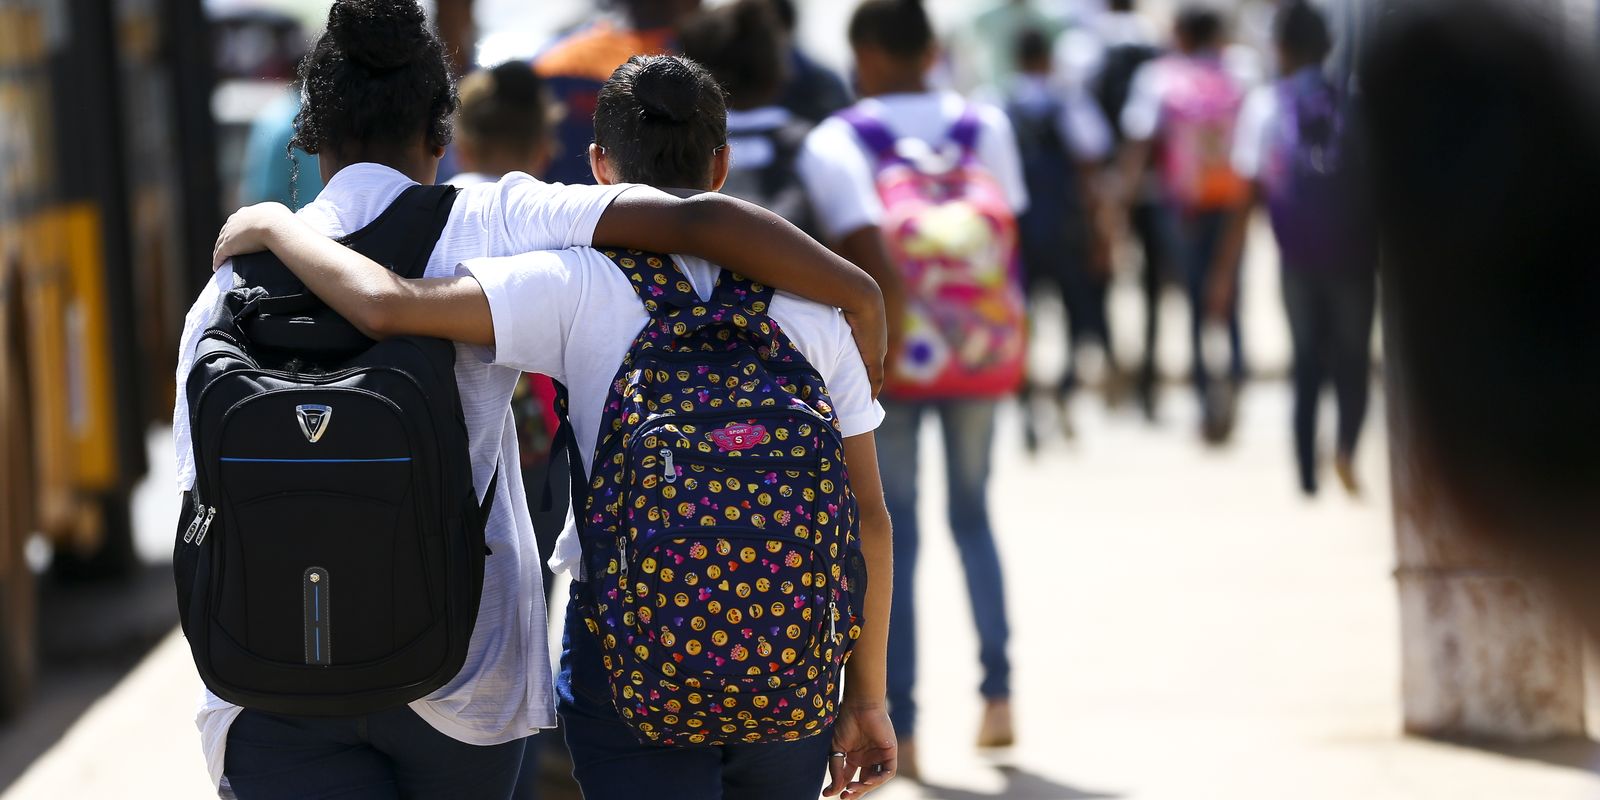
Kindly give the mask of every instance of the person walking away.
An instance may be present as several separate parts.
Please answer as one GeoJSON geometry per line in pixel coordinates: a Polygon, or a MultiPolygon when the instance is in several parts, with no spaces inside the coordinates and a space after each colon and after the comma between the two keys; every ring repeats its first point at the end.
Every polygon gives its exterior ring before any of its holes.
{"type": "MultiPolygon", "coordinates": [[[[396,321],[390,332],[447,335],[481,347],[480,356],[517,369],[544,371],[571,388],[572,423],[585,471],[577,523],[557,547],[556,568],[574,576],[558,692],[578,782],[592,800],[651,799],[813,800],[828,776],[827,796],[861,797],[894,776],[895,744],[884,701],[887,614],[892,580],[889,521],[880,490],[872,430],[883,417],[847,325],[835,310],[763,286],[699,259],[614,248],[585,248],[465,262],[454,278],[406,282],[278,215],[278,248],[318,295],[353,314],[374,311],[396,321]]],[[[599,181],[715,189],[729,168],[722,90],[704,69],[681,57],[630,58],[600,92],[591,160],[599,181]]]]}
{"type": "MultiPolygon", "coordinates": [[[[1255,195],[1265,200],[1280,253],[1282,287],[1293,347],[1294,441],[1301,489],[1310,496],[1318,489],[1317,416],[1321,388],[1331,380],[1339,412],[1333,466],[1342,486],[1353,495],[1360,490],[1354,467],[1356,449],[1367,410],[1371,369],[1371,338],[1375,315],[1376,223],[1362,198],[1365,160],[1353,116],[1354,99],[1322,71],[1333,42],[1323,14],[1304,0],[1292,0],[1280,9],[1272,24],[1277,59],[1285,74],[1274,84],[1253,90],[1244,107],[1232,161],[1238,173],[1255,183],[1255,195]]],[[[1230,264],[1234,266],[1248,226],[1249,208],[1244,208],[1232,220],[1211,296],[1213,314],[1223,313],[1232,300],[1230,264]]]]}
{"type": "MultiPolygon", "coordinates": [[[[1069,85],[1082,85],[1093,95],[1111,129],[1113,146],[1104,163],[1119,164],[1129,146],[1120,121],[1135,77],[1141,67],[1162,55],[1153,26],[1138,12],[1135,0],[1110,0],[1104,13],[1064,34],[1057,48],[1056,61],[1069,85]]],[[[1139,279],[1144,308],[1142,355],[1134,387],[1141,410],[1148,421],[1157,419],[1160,368],[1157,353],[1161,298],[1177,270],[1172,263],[1173,235],[1164,207],[1161,185],[1154,172],[1146,169],[1137,186],[1102,187],[1106,195],[1120,194],[1128,198],[1126,206],[1114,202],[1102,203],[1096,223],[1107,246],[1113,250],[1117,237],[1125,230],[1130,231],[1140,253],[1139,279]]],[[[1114,170],[1106,178],[1118,178],[1114,170]]]]}
{"type": "MultiPolygon", "coordinates": [[[[518,60],[468,74],[460,83],[454,150],[456,163],[463,171],[446,182],[461,188],[496,181],[508,173],[542,174],[552,153],[553,127],[560,117],[542,80],[518,60]]],[[[547,564],[565,522],[570,486],[566,451],[553,448],[558,431],[557,392],[549,377],[530,373],[519,379],[511,400],[524,493],[531,514],[547,607],[553,590],[553,576],[547,564]]],[[[559,737],[527,736],[523,761],[513,798],[531,800],[539,795],[538,781],[543,754],[552,746],[563,750],[559,737]]],[[[562,753],[555,754],[556,762],[571,760],[562,753]]]]}
{"type": "Polygon", "coordinates": [[[592,120],[599,90],[615,68],[634,54],[659,54],[678,52],[677,29],[701,5],[700,0],[611,0],[619,10],[571,30],[547,45],[533,60],[533,70],[546,80],[563,113],[556,129],[556,152],[544,179],[563,184],[589,184],[594,181],[586,160],[587,147],[592,141],[592,120]]]}
{"type": "Polygon", "coordinates": [[[728,94],[728,144],[734,156],[727,179],[721,191],[771,210],[814,237],[820,237],[809,198],[796,170],[796,161],[812,124],[775,102],[786,80],[787,39],[768,0],[741,0],[701,12],[686,23],[682,36],[685,55],[705,66],[728,94]]]}
{"type": "Polygon", "coordinates": [[[793,0],[768,0],[777,15],[787,42],[788,62],[787,79],[777,103],[795,116],[815,124],[849,105],[853,98],[849,87],[839,75],[819,62],[803,48],[799,46],[797,39],[798,14],[793,0]]]}
{"type": "MultiPolygon", "coordinates": [[[[1045,33],[1031,29],[1018,37],[1017,56],[1020,70],[1010,92],[1006,109],[1017,138],[1019,154],[1025,164],[1029,206],[1018,218],[1022,260],[1029,294],[1051,288],[1060,294],[1066,314],[1066,369],[1054,392],[1065,434],[1072,436],[1068,402],[1080,379],[1078,352],[1091,342],[1102,348],[1107,398],[1113,398],[1123,382],[1113,348],[1108,315],[1109,255],[1095,223],[1099,164],[1110,151],[1110,131],[1104,117],[1087,92],[1052,77],[1052,48],[1045,33]]],[[[1035,451],[1039,443],[1031,396],[1034,387],[1025,384],[1021,400],[1026,445],[1035,451]]]]}
{"type": "Polygon", "coordinates": [[[1192,378],[1200,399],[1203,439],[1211,445],[1223,444],[1231,435],[1238,392],[1246,372],[1237,303],[1231,303],[1226,317],[1213,329],[1205,310],[1227,222],[1248,199],[1248,185],[1233,169],[1230,150],[1245,91],[1245,81],[1229,72],[1223,61],[1224,29],[1222,15],[1207,6],[1191,5],[1179,10],[1174,30],[1177,52],[1144,65],[1136,74],[1122,116],[1122,128],[1130,144],[1121,155],[1124,190],[1137,186],[1154,154],[1176,233],[1177,248],[1191,309],[1192,378]],[[1226,339],[1227,376],[1212,376],[1210,342],[1219,334],[1226,339]]]}
{"type": "Polygon", "coordinates": [[[897,467],[885,475],[886,500],[895,524],[897,576],[890,632],[889,711],[903,740],[902,772],[916,777],[916,586],[919,427],[929,416],[940,420],[946,457],[950,524],[960,551],[981,645],[983,716],[977,743],[997,747],[1012,742],[1009,628],[1001,566],[988,511],[987,495],[997,402],[1015,393],[1021,382],[1025,320],[1016,263],[1015,216],[1029,205],[1014,133],[1003,111],[929,88],[924,77],[937,55],[931,19],[916,0],[867,0],[856,8],[848,28],[863,100],[818,126],[808,138],[799,165],[824,231],[839,252],[874,275],[884,287],[892,331],[900,332],[891,346],[892,377],[884,393],[887,417],[877,436],[886,460],[897,467]]]}
{"type": "MultiPolygon", "coordinates": [[[[475,503],[486,495],[492,511],[484,524],[485,557],[476,616],[461,669],[438,690],[412,702],[363,716],[305,716],[242,708],[209,691],[196,719],[210,777],[219,789],[245,799],[321,796],[334,791],[399,793],[406,796],[506,797],[518,773],[527,736],[555,722],[543,598],[529,513],[521,494],[493,476],[519,462],[510,421],[510,397],[518,372],[478,363],[467,349],[455,348],[455,369],[475,503]]],[[[435,178],[457,102],[442,50],[420,6],[408,0],[339,0],[330,7],[327,29],[300,68],[306,101],[296,124],[295,144],[316,155],[327,185],[319,198],[298,213],[314,240],[347,253],[328,239],[367,228],[402,195],[435,178]]],[[[681,200],[643,187],[556,187],[515,173],[497,182],[457,190],[442,232],[424,264],[427,276],[450,276],[462,259],[587,244],[595,235],[624,244],[701,254],[776,286],[800,288],[820,301],[841,304],[859,327],[869,363],[882,356],[881,295],[869,277],[769,213],[718,195],[681,200]],[[735,243],[760,235],[759,254],[735,243]]],[[[178,386],[185,386],[199,342],[237,279],[228,256],[261,248],[230,249],[226,230],[216,250],[220,268],[187,314],[178,361],[178,386]]],[[[175,397],[173,432],[180,490],[193,496],[197,467],[218,475],[220,455],[197,456],[191,436],[188,392],[175,397]]],[[[238,536],[242,517],[225,509],[175,545],[192,564],[238,536]]],[[[324,431],[361,430],[361,416],[337,420],[309,407],[277,418],[292,441],[304,435],[303,446],[324,431]]],[[[390,320],[368,307],[338,309],[362,332],[372,333],[390,320]]],[[[339,620],[357,619],[364,606],[335,602],[331,640],[339,641],[339,620]]],[[[235,565],[306,564],[313,552],[235,565]]],[[[264,204],[251,209],[290,215],[282,205],[264,204]]],[[[285,576],[291,588],[305,581],[299,568],[285,576]]],[[[272,549],[293,541],[253,542],[272,549]]],[[[302,472],[279,473],[283,480],[297,480],[302,472]]]]}

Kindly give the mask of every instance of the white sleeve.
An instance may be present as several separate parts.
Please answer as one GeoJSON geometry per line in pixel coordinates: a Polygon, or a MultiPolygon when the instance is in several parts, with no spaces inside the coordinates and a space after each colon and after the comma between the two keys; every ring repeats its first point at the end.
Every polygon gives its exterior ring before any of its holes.
{"type": "Polygon", "coordinates": [[[838,350],[830,376],[825,378],[829,394],[839,421],[842,436],[846,438],[871,432],[877,429],[884,419],[885,411],[872,396],[871,387],[861,355],[842,316],[838,314],[839,337],[843,341],[838,350]]]}
{"type": "Polygon", "coordinates": [[[574,324],[585,287],[586,276],[579,253],[572,250],[531,252],[509,257],[473,259],[458,266],[458,273],[472,276],[482,288],[490,308],[495,338],[493,350],[473,348],[486,362],[519,370],[547,375],[559,381],[566,380],[565,355],[567,340],[574,324]]]}
{"type": "Polygon", "coordinates": [[[1003,111],[991,106],[980,106],[978,112],[982,127],[977,144],[977,153],[980,160],[998,180],[1014,213],[1021,214],[1028,208],[1029,198],[1015,134],[1009,119],[1003,111]]]}
{"type": "Polygon", "coordinates": [[[1147,62],[1136,71],[1130,85],[1128,97],[1121,112],[1121,126],[1126,137],[1131,140],[1146,141],[1153,139],[1158,132],[1161,122],[1162,93],[1161,88],[1161,66],[1159,62],[1147,62]]]}
{"type": "Polygon", "coordinates": [[[233,268],[230,260],[220,268],[206,285],[186,315],[177,360],[172,431],[177,467],[177,482],[180,493],[193,488],[196,474],[194,461],[187,394],[187,381],[200,339],[211,321],[218,302],[224,291],[233,286],[233,268]]]}
{"type": "Polygon", "coordinates": [[[825,235],[833,244],[863,228],[877,226],[883,217],[883,208],[877,192],[873,166],[851,127],[844,120],[830,119],[818,125],[807,137],[797,162],[797,169],[825,235]]]}
{"type": "Polygon", "coordinates": [[[1068,88],[1062,108],[1062,116],[1058,123],[1061,134],[1070,147],[1075,158],[1080,161],[1100,161],[1109,154],[1112,146],[1112,131],[1099,105],[1085,91],[1068,88]]]}
{"type": "Polygon", "coordinates": [[[1277,99],[1272,86],[1263,86],[1252,90],[1241,109],[1231,156],[1233,168],[1240,176],[1248,180],[1258,180],[1264,163],[1267,141],[1276,112],[1277,99]]]}
{"type": "Polygon", "coordinates": [[[1105,48],[1099,37],[1080,27],[1068,31],[1059,38],[1053,50],[1053,62],[1056,73],[1071,86],[1078,89],[1086,89],[1097,79],[1104,66],[1105,48]]]}
{"type": "Polygon", "coordinates": [[[523,173],[514,171],[493,185],[504,228],[502,233],[504,248],[495,254],[502,255],[540,250],[556,250],[577,246],[590,246],[598,222],[606,209],[629,185],[594,186],[545,183],[523,173]]]}

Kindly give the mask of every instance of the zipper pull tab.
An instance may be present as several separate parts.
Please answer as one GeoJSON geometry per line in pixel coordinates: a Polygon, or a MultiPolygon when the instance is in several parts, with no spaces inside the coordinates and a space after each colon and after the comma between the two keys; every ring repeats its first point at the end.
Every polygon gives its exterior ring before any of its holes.
{"type": "Polygon", "coordinates": [[[186,544],[191,543],[202,523],[204,506],[198,507],[195,513],[181,540],[186,544]]]}
{"type": "Polygon", "coordinates": [[[194,540],[194,544],[199,547],[211,526],[217,510],[215,507],[209,507],[207,512],[194,540]]]}
{"type": "Polygon", "coordinates": [[[624,534],[619,537],[619,573],[623,584],[626,585],[628,574],[628,564],[627,551],[628,537],[624,534]]]}
{"type": "Polygon", "coordinates": [[[837,616],[836,602],[830,601],[828,606],[829,614],[829,623],[830,643],[837,644],[837,630],[836,628],[837,616]]]}
{"type": "Polygon", "coordinates": [[[672,450],[667,448],[662,448],[659,452],[664,460],[663,475],[663,479],[668,483],[675,483],[677,478],[674,463],[674,458],[672,450]]]}

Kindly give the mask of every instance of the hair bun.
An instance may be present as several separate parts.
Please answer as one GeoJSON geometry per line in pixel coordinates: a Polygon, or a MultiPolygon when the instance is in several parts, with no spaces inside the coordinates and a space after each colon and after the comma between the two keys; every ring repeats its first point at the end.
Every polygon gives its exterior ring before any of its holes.
{"type": "Polygon", "coordinates": [[[697,77],[678,57],[653,58],[640,69],[633,82],[633,93],[641,108],[645,120],[684,123],[694,120],[698,95],[697,77]]]}
{"type": "Polygon", "coordinates": [[[336,0],[329,11],[328,32],[344,53],[353,60],[373,70],[390,70],[405,66],[426,50],[430,37],[425,14],[416,0],[336,0]]]}

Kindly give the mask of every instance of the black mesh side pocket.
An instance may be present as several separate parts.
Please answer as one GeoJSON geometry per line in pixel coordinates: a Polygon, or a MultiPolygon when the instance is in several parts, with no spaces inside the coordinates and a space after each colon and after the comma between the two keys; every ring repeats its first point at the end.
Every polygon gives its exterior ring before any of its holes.
{"type": "Polygon", "coordinates": [[[853,546],[848,549],[844,565],[846,581],[846,590],[849,597],[850,612],[856,625],[864,625],[869,575],[865,557],[858,546],[853,546]]]}

